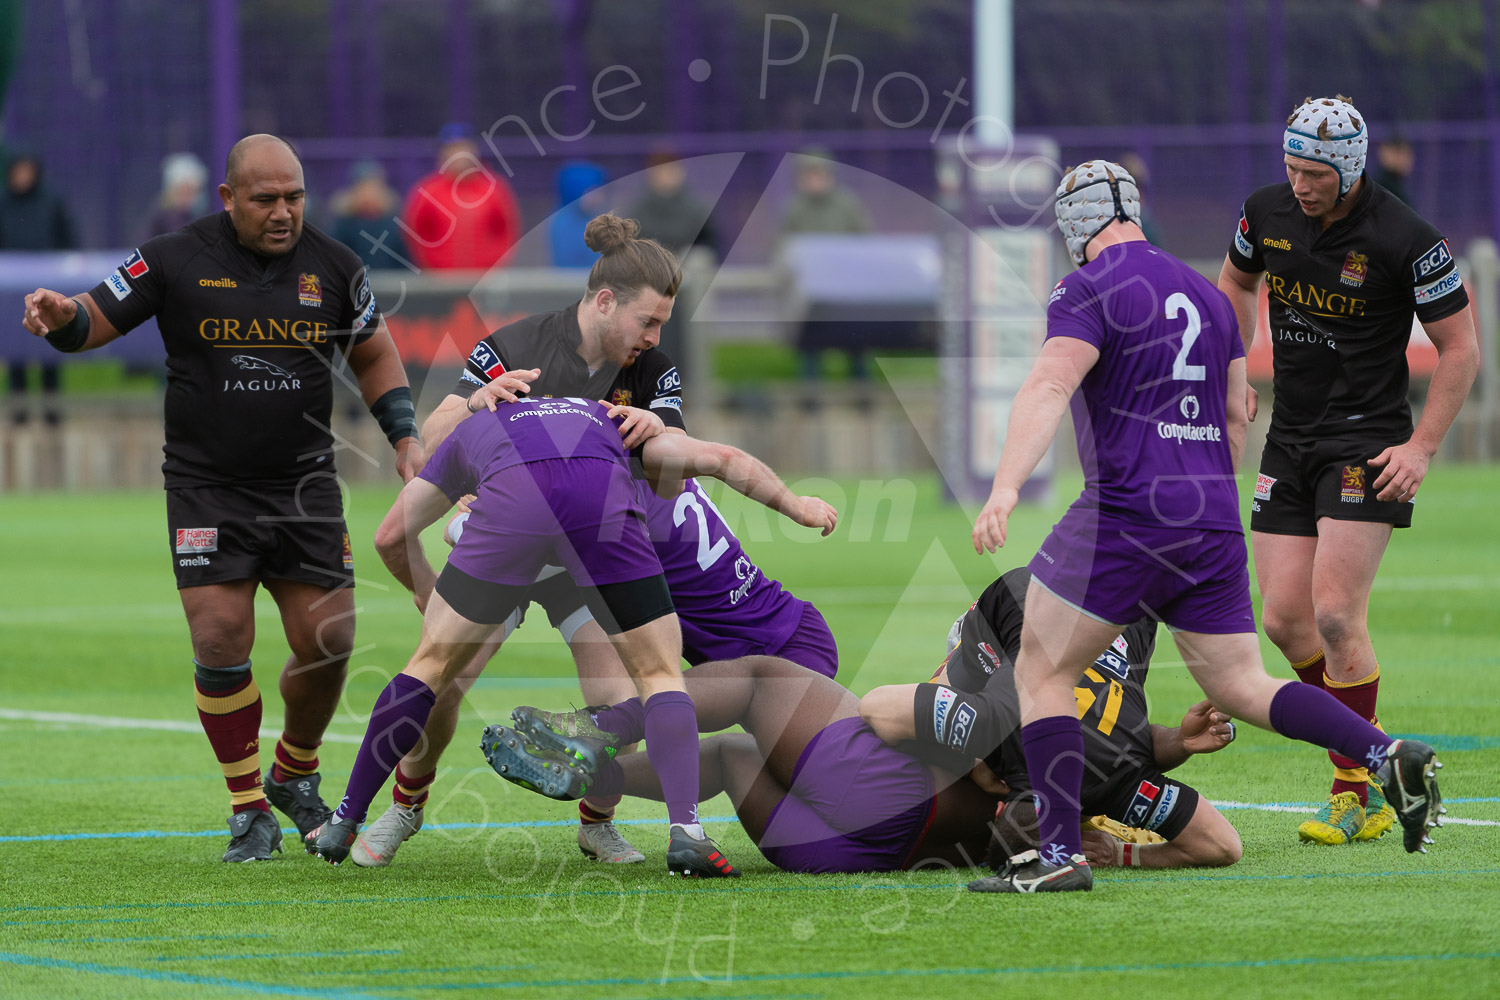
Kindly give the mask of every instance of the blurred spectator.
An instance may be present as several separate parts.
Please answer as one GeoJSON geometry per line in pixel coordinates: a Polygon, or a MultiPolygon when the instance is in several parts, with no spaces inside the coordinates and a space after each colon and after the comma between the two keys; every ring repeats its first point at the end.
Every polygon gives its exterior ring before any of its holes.
{"type": "Polygon", "coordinates": [[[332,201],[334,219],[331,235],[355,251],[370,269],[404,267],[402,261],[411,259],[396,216],[400,201],[399,194],[387,184],[383,168],[376,162],[365,160],[351,165],[349,186],[334,194],[332,201]]]}
{"type": "Polygon", "coordinates": [[[709,206],[695,197],[686,184],[686,172],[676,154],[668,151],[659,151],[650,157],[645,175],[646,191],[628,214],[640,224],[640,237],[655,240],[681,259],[692,246],[705,246],[717,255],[717,241],[709,206]]]}
{"type": "Polygon", "coordinates": [[[796,192],[786,207],[780,226],[781,236],[809,232],[826,233],[862,233],[870,231],[872,227],[868,213],[858,197],[837,185],[831,151],[820,149],[809,149],[798,155],[795,170],[796,192]]]}
{"type": "Polygon", "coordinates": [[[207,194],[208,169],[199,157],[191,153],[184,152],[167,155],[162,162],[162,185],[156,209],[146,228],[145,238],[174,232],[210,212],[207,194]]]}
{"type": "MultiPolygon", "coordinates": [[[[0,194],[0,250],[46,251],[76,249],[74,222],[61,197],[46,186],[42,179],[42,162],[38,156],[25,152],[14,152],[6,168],[4,192],[0,194]]],[[[13,407],[12,418],[17,425],[27,423],[30,415],[25,403],[27,384],[27,364],[25,360],[11,358],[7,365],[13,407]]],[[[59,384],[59,369],[55,363],[42,363],[41,373],[45,421],[54,426],[61,420],[56,400],[59,384]]]]}
{"type": "Polygon", "coordinates": [[[1378,145],[1377,156],[1379,165],[1375,175],[1376,182],[1403,202],[1410,205],[1411,199],[1407,186],[1407,180],[1414,167],[1414,152],[1412,146],[1404,137],[1397,134],[1378,145]]]}
{"type": "Polygon", "coordinates": [[[1141,209],[1140,227],[1148,242],[1156,246],[1162,246],[1160,230],[1148,206],[1148,188],[1150,184],[1150,172],[1143,158],[1134,151],[1125,153],[1118,162],[1134,177],[1140,195],[1141,209]]]}
{"type": "MultiPolygon", "coordinates": [[[[795,167],[795,192],[784,211],[779,231],[782,238],[803,233],[838,233],[855,234],[869,232],[872,228],[870,218],[862,202],[852,193],[837,185],[831,151],[809,148],[798,155],[795,167]]],[[[859,340],[857,325],[838,321],[809,319],[799,323],[796,340],[804,379],[810,381],[820,378],[822,349],[838,347],[848,352],[851,376],[861,382],[868,379],[865,348],[859,340]]],[[[804,400],[804,408],[814,409],[819,403],[813,396],[804,400]]]]}
{"type": "Polygon", "coordinates": [[[585,245],[584,232],[589,221],[604,211],[600,189],[607,178],[602,168],[590,162],[577,161],[562,165],[557,174],[558,205],[549,222],[552,263],[557,267],[572,268],[590,268],[599,256],[585,245]]]}
{"type": "Polygon", "coordinates": [[[403,214],[404,232],[414,264],[424,269],[491,268],[509,251],[521,235],[521,219],[514,192],[504,178],[488,169],[479,159],[472,126],[454,123],[444,126],[439,135],[438,169],[418,182],[408,196],[403,214]]]}

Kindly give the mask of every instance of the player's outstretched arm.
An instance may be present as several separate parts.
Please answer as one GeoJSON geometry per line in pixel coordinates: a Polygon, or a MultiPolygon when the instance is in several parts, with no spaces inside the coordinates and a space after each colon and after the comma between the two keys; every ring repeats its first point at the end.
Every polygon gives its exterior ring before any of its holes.
{"type": "Polygon", "coordinates": [[[65,353],[74,353],[99,348],[122,335],[104,316],[90,294],[86,292],[70,299],[51,289],[39,288],[25,297],[22,326],[34,336],[44,337],[56,349],[65,353]]]}
{"type": "Polygon", "coordinates": [[[426,457],[418,431],[408,379],[394,342],[382,317],[375,333],[348,351],[348,364],[359,385],[361,396],[395,450],[397,471],[404,482],[409,482],[425,463],[426,457]]]}
{"type": "Polygon", "coordinates": [[[1074,393],[1099,357],[1098,349],[1085,341],[1065,336],[1057,336],[1046,340],[1033,368],[1017,394],[1011,409],[1005,442],[990,496],[976,520],[971,539],[977,553],[993,552],[1004,545],[1009,516],[1019,499],[1019,489],[1030,476],[1051,444],[1074,393]]]}
{"type": "Polygon", "coordinates": [[[818,497],[795,495],[774,472],[762,461],[732,446],[699,440],[684,434],[662,433],[648,440],[641,450],[643,466],[658,494],[663,493],[656,485],[662,482],[678,482],[688,477],[701,475],[719,479],[735,490],[806,527],[819,528],[824,537],[833,531],[837,521],[837,510],[818,497]]]}
{"type": "Polygon", "coordinates": [[[422,437],[430,450],[435,450],[464,419],[482,410],[494,411],[500,403],[515,402],[525,397],[530,383],[540,376],[540,368],[505,372],[467,396],[454,393],[448,394],[422,425],[422,437]]]}
{"type": "Polygon", "coordinates": [[[375,537],[375,548],[390,572],[410,591],[416,596],[418,608],[424,610],[436,581],[436,574],[427,559],[420,538],[420,532],[437,520],[453,505],[440,488],[424,479],[414,478],[404,486],[378,528],[375,537]]]}

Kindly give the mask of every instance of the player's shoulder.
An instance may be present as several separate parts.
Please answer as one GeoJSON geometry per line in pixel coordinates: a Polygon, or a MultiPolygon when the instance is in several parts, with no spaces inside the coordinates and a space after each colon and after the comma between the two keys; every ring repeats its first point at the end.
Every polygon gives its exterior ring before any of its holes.
{"type": "MultiPolygon", "coordinates": [[[[1416,210],[1372,181],[1373,188],[1366,223],[1370,231],[1378,235],[1382,244],[1389,252],[1408,260],[1430,254],[1452,258],[1440,230],[1420,215],[1416,210]]],[[[1436,271],[1447,260],[1428,267],[1429,272],[1436,271]]]]}
{"type": "Polygon", "coordinates": [[[1007,571],[986,587],[976,602],[975,607],[981,616],[992,622],[1000,620],[1009,614],[1018,613],[1024,608],[1026,594],[1031,580],[1031,573],[1025,565],[1007,571]]]}
{"type": "Polygon", "coordinates": [[[508,352],[519,350],[534,354],[538,345],[560,334],[564,324],[563,309],[521,317],[496,329],[486,339],[493,347],[508,352]]]}
{"type": "Polygon", "coordinates": [[[310,223],[304,223],[302,234],[299,243],[309,254],[335,269],[343,276],[351,276],[363,270],[365,266],[363,261],[352,248],[310,223]]]}
{"type": "Polygon", "coordinates": [[[1244,202],[1244,214],[1253,223],[1259,217],[1296,208],[1297,204],[1289,182],[1281,182],[1263,186],[1252,191],[1244,202]]]}
{"type": "Polygon", "coordinates": [[[135,252],[151,263],[170,267],[184,264],[200,253],[226,240],[222,212],[200,218],[175,231],[153,237],[138,248],[135,252]]]}
{"type": "Polygon", "coordinates": [[[641,354],[636,363],[623,371],[622,376],[630,377],[648,397],[680,394],[682,386],[681,376],[675,363],[665,352],[656,347],[641,354]]]}

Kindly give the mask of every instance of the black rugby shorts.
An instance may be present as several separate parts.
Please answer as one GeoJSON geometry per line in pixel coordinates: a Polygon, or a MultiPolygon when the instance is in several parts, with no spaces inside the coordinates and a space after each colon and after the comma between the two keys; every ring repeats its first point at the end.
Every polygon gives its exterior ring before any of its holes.
{"type": "Polygon", "coordinates": [[[167,499],[170,550],[178,589],[243,580],[287,579],[329,588],[353,586],[353,560],[339,486],[332,476],[317,475],[289,487],[200,486],[168,488],[167,499]]]}
{"type": "Polygon", "coordinates": [[[1251,530],[1271,534],[1317,537],[1317,519],[1324,517],[1336,520],[1388,523],[1399,529],[1411,526],[1413,502],[1378,501],[1373,483],[1383,469],[1370,466],[1367,461],[1389,445],[1345,440],[1322,441],[1299,444],[1283,444],[1267,440],[1252,497],[1251,530]]]}

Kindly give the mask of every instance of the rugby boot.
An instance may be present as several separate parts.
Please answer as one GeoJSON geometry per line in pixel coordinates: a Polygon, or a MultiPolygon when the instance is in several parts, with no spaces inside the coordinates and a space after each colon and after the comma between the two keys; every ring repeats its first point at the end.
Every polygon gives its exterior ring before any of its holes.
{"type": "Polygon", "coordinates": [[[282,852],[282,832],[270,811],[258,809],[249,809],[233,814],[228,822],[232,838],[222,858],[223,862],[244,862],[270,860],[273,852],[282,852]]]}
{"type": "Polygon", "coordinates": [[[1386,760],[1375,773],[1384,794],[1402,826],[1404,847],[1408,853],[1426,853],[1426,844],[1432,843],[1428,830],[1442,825],[1440,816],[1447,812],[1442,805],[1435,772],[1443,767],[1435,757],[1435,749],[1420,741],[1404,739],[1393,742],[1386,750],[1386,760]]]}
{"type": "MultiPolygon", "coordinates": [[[[304,776],[295,777],[283,784],[272,781],[272,771],[268,769],[263,776],[263,789],[269,803],[292,820],[305,844],[307,835],[328,820],[333,812],[320,797],[319,788],[321,777],[317,772],[304,776]]],[[[307,852],[312,853],[311,845],[307,852]]]]}
{"type": "Polygon", "coordinates": [[[645,856],[625,839],[612,822],[580,824],[578,835],[578,847],[586,858],[608,864],[626,864],[644,862],[645,856]]]}
{"type": "Polygon", "coordinates": [[[670,833],[667,857],[667,868],[670,875],[704,878],[740,878],[741,874],[722,854],[714,841],[706,836],[701,839],[695,838],[681,825],[673,824],[670,828],[670,833]]]}
{"type": "Polygon", "coordinates": [[[1385,797],[1378,782],[1371,776],[1368,787],[1365,822],[1363,827],[1352,839],[1357,842],[1376,840],[1383,836],[1392,829],[1395,821],[1395,812],[1385,797]]]}
{"type": "Polygon", "coordinates": [[[1128,826],[1103,815],[1086,817],[1081,825],[1082,830],[1093,830],[1105,833],[1112,837],[1125,843],[1141,845],[1160,844],[1166,842],[1166,838],[1152,831],[1128,826]]]}
{"type": "Polygon", "coordinates": [[[593,778],[575,758],[530,744],[522,734],[503,726],[493,725],[484,729],[480,748],[493,770],[504,779],[548,797],[565,801],[583,798],[593,778]]]}
{"type": "Polygon", "coordinates": [[[1366,813],[1355,792],[1345,791],[1331,796],[1312,818],[1302,823],[1298,828],[1298,836],[1303,841],[1328,846],[1341,845],[1349,842],[1358,836],[1365,824],[1366,813]]]}
{"type": "Polygon", "coordinates": [[[1011,857],[1002,869],[993,875],[970,882],[967,887],[970,891],[988,893],[1021,893],[1091,891],[1093,878],[1091,868],[1082,854],[1075,854],[1066,858],[1062,864],[1051,864],[1043,860],[1037,851],[1031,850],[1011,857]]]}
{"type": "Polygon", "coordinates": [[[360,833],[350,851],[350,859],[359,867],[382,867],[390,864],[398,848],[420,830],[423,822],[423,807],[410,808],[394,802],[384,813],[360,833]]]}
{"type": "Polygon", "coordinates": [[[330,818],[327,822],[310,831],[304,839],[309,853],[315,854],[318,858],[336,866],[341,864],[347,858],[358,836],[359,823],[354,819],[336,820],[330,818]]]}
{"type": "Polygon", "coordinates": [[[619,738],[614,734],[598,729],[590,716],[591,708],[566,712],[547,712],[528,706],[522,706],[513,711],[511,717],[517,731],[525,735],[530,742],[544,749],[575,758],[591,773],[595,773],[604,761],[614,756],[620,745],[619,738]]]}

